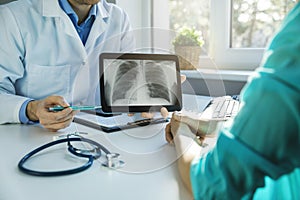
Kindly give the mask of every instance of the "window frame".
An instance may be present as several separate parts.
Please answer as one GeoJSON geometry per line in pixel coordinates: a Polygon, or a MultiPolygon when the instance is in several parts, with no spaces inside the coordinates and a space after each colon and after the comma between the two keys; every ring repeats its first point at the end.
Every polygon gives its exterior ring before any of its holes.
{"type": "MultiPolygon", "coordinates": [[[[231,48],[230,45],[231,23],[231,6],[232,0],[210,0],[210,38],[208,38],[210,42],[210,49],[207,55],[202,55],[200,58],[200,63],[201,69],[212,69],[217,70],[252,71],[258,67],[262,59],[265,48],[231,48]]],[[[138,18],[137,15],[140,15],[140,20],[137,24],[133,24],[133,28],[149,28],[154,29],[169,30],[169,18],[164,16],[169,15],[167,10],[168,0],[149,0],[145,3],[134,4],[129,0],[117,0],[117,4],[125,8],[130,18],[134,19],[138,18]],[[134,5],[136,9],[128,8],[134,5]],[[135,10],[139,10],[142,12],[132,12],[135,10]],[[142,7],[139,9],[136,7],[138,6],[142,7]]],[[[167,49],[168,44],[162,44],[162,39],[158,30],[158,34],[154,31],[151,36],[152,43],[152,47],[158,46],[162,49],[167,49]]]]}
{"type": "MultiPolygon", "coordinates": [[[[252,71],[256,69],[259,65],[262,59],[265,48],[232,48],[231,45],[231,11],[232,0],[211,0],[210,9],[210,38],[208,38],[210,42],[210,49],[208,55],[204,55],[200,56],[200,63],[201,69],[229,70],[243,70],[252,71]]],[[[166,4],[168,4],[168,0],[152,0],[152,27],[157,27],[167,29],[169,28],[169,23],[165,21],[170,19],[166,17],[158,17],[170,14],[166,10],[166,4]]],[[[155,34],[153,40],[156,41],[155,34]]]]}
{"type": "Polygon", "coordinates": [[[211,26],[211,36],[210,40],[211,44],[211,49],[210,54],[218,67],[222,69],[247,70],[252,70],[256,69],[259,65],[262,59],[265,48],[232,48],[231,45],[231,11],[232,0],[221,0],[223,1],[215,0],[211,0],[211,20],[210,18],[211,26]]]}

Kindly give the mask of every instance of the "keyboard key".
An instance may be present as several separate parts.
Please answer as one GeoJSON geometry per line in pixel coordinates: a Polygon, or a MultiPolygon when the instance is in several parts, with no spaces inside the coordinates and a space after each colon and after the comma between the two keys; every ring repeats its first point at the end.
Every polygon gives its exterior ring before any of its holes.
{"type": "Polygon", "coordinates": [[[224,96],[220,97],[217,97],[213,99],[210,105],[206,108],[202,114],[203,117],[207,119],[212,119],[225,120],[235,116],[238,113],[239,109],[239,101],[234,99],[230,96],[224,96]]]}
{"type": "Polygon", "coordinates": [[[229,104],[229,100],[225,100],[225,102],[224,102],[222,107],[220,111],[218,116],[219,118],[223,118],[225,116],[227,109],[227,108],[229,104]]]}
{"type": "Polygon", "coordinates": [[[229,101],[229,104],[226,111],[226,116],[230,116],[229,117],[233,114],[232,113],[235,103],[235,101],[229,101]]]}
{"type": "Polygon", "coordinates": [[[238,101],[236,101],[235,100],[234,105],[232,112],[233,117],[234,116],[238,113],[239,109],[239,105],[240,106],[238,101]]]}

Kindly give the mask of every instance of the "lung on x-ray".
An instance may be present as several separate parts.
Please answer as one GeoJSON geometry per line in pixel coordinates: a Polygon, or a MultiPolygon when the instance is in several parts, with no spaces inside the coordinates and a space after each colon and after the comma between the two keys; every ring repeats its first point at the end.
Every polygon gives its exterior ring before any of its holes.
{"type": "Polygon", "coordinates": [[[108,53],[100,55],[100,68],[101,102],[104,112],[142,112],[155,111],[159,110],[162,106],[167,108],[169,111],[180,110],[181,108],[181,91],[180,74],[177,56],[165,54],[117,54],[108,53]]]}

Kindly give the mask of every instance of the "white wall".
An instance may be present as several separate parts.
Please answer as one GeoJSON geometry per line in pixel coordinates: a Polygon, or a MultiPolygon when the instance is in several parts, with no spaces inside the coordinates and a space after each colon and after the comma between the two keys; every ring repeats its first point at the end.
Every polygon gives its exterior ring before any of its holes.
{"type": "Polygon", "coordinates": [[[151,31],[151,1],[153,0],[117,0],[116,3],[117,5],[125,10],[129,16],[131,23],[136,39],[137,52],[149,52],[151,48],[152,45],[151,40],[152,36],[151,31]]]}
{"type": "Polygon", "coordinates": [[[119,6],[125,10],[129,16],[133,29],[145,27],[150,27],[151,23],[150,16],[151,16],[150,12],[151,4],[151,0],[117,0],[116,3],[119,6]]]}

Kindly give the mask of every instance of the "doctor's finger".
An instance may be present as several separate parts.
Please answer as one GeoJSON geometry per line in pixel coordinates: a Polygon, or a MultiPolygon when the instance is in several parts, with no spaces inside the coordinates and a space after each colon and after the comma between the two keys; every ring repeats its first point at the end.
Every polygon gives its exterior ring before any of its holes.
{"type": "Polygon", "coordinates": [[[69,126],[71,123],[73,119],[73,118],[69,119],[68,119],[65,121],[52,124],[48,124],[42,126],[45,126],[43,127],[53,132],[55,132],[61,129],[63,129],[69,126]]]}
{"type": "Polygon", "coordinates": [[[181,75],[181,83],[184,83],[186,80],[186,76],[185,75],[181,75]]]}
{"type": "Polygon", "coordinates": [[[48,103],[56,103],[62,106],[69,106],[69,105],[65,99],[64,97],[60,96],[50,96],[48,97],[44,100],[48,103]]]}
{"type": "Polygon", "coordinates": [[[65,127],[72,122],[73,118],[68,118],[63,121],[53,121],[45,120],[41,120],[40,123],[44,128],[49,129],[55,129],[57,130],[65,127]]]}
{"type": "Polygon", "coordinates": [[[70,117],[74,116],[75,110],[74,112],[71,108],[67,108],[61,111],[55,112],[47,112],[47,118],[48,116],[49,120],[56,121],[65,121],[66,118],[70,118],[70,117]]]}
{"type": "Polygon", "coordinates": [[[156,113],[151,112],[147,113],[148,112],[143,112],[142,114],[141,112],[141,117],[146,118],[153,118],[155,114],[156,113]]]}
{"type": "Polygon", "coordinates": [[[65,122],[73,119],[75,115],[78,112],[74,111],[71,111],[69,114],[65,115],[60,115],[59,111],[58,113],[48,113],[48,115],[44,115],[41,119],[40,117],[40,123],[45,126],[46,125],[51,125],[65,122]],[[51,115],[55,115],[55,117],[53,116],[51,115]]]}
{"type": "Polygon", "coordinates": [[[59,96],[50,96],[48,97],[43,100],[42,100],[44,104],[46,110],[47,109],[50,107],[52,107],[58,105],[64,107],[68,107],[69,105],[69,103],[63,98],[65,97],[59,96]]]}
{"type": "Polygon", "coordinates": [[[169,114],[168,110],[164,107],[162,107],[160,111],[161,114],[164,119],[166,119],[169,115],[169,114]]]}

